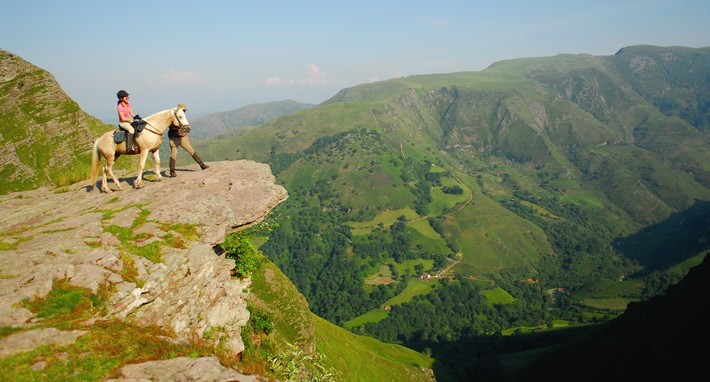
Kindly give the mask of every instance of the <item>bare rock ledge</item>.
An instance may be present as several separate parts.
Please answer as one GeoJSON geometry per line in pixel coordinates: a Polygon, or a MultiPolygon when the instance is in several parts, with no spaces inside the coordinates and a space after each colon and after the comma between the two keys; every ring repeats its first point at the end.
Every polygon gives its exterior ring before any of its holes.
{"type": "MultiPolygon", "coordinates": [[[[229,276],[235,262],[216,254],[213,247],[223,242],[228,233],[258,223],[276,206],[287,198],[286,189],[277,185],[268,165],[241,160],[210,163],[210,168],[202,172],[196,165],[180,169],[177,177],[156,181],[149,167],[143,189],[131,188],[134,173],[123,179],[124,190],[108,194],[100,193],[96,185],[78,184],[63,190],[42,189],[0,196],[0,287],[0,326],[28,327],[38,319],[20,304],[23,299],[47,296],[55,280],[67,280],[70,284],[98,291],[102,285],[110,285],[114,291],[110,298],[107,318],[133,321],[145,325],[155,325],[172,330],[181,338],[201,337],[206,330],[219,328],[228,346],[238,353],[244,349],[239,332],[249,319],[244,292],[251,280],[235,280],[229,276]],[[143,238],[138,246],[161,240],[161,260],[154,262],[129,252],[118,237],[106,229],[115,226],[129,229],[143,238]],[[133,281],[123,279],[126,256],[130,257],[138,274],[133,281]],[[195,227],[200,237],[189,236],[176,227],[195,227]],[[167,245],[167,239],[182,238],[185,244],[179,248],[167,245]]],[[[44,332],[34,330],[21,333],[26,336],[34,331],[41,337],[44,332]]]]}

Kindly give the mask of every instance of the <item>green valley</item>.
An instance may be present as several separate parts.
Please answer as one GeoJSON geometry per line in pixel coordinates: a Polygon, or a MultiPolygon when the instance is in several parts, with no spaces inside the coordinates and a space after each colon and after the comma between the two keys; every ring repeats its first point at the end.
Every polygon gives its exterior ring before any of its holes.
{"type": "MultiPolygon", "coordinates": [[[[277,209],[273,219],[281,225],[261,249],[292,280],[317,315],[353,331],[446,358],[448,342],[470,335],[489,335],[524,328],[545,329],[605,321],[623,311],[626,304],[661,293],[665,287],[683,277],[669,267],[708,251],[707,229],[683,230],[683,216],[701,224],[708,221],[710,145],[707,92],[709,49],[638,47],[623,48],[614,56],[565,55],[498,62],[484,71],[408,77],[347,88],[317,107],[278,118],[259,127],[201,143],[197,148],[210,160],[250,159],[269,163],[279,182],[289,190],[290,199],[277,209]],[[641,251],[648,234],[659,247],[681,232],[687,245],[668,247],[668,251],[641,251]],[[674,70],[668,56],[693,70],[674,70]],[[659,85],[652,88],[638,78],[649,77],[659,85]],[[635,66],[642,59],[654,65],[635,66]],[[662,91],[677,86],[678,92],[662,91]]],[[[466,379],[477,372],[462,370],[456,377],[466,379]]]]}

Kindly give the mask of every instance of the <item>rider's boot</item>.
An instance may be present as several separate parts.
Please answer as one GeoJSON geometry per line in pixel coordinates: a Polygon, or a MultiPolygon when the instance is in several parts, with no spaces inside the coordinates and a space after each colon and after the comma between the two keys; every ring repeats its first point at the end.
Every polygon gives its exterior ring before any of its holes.
{"type": "Polygon", "coordinates": [[[176,177],[175,167],[176,163],[176,160],[172,158],[171,157],[169,161],[170,173],[170,177],[176,177]]]}
{"type": "Polygon", "coordinates": [[[196,152],[192,155],[192,156],[195,161],[199,164],[201,169],[204,170],[210,167],[204,163],[203,162],[196,152]]]}
{"type": "Polygon", "coordinates": [[[126,132],[126,152],[131,153],[135,151],[134,142],[134,134],[129,132],[126,132]]]}

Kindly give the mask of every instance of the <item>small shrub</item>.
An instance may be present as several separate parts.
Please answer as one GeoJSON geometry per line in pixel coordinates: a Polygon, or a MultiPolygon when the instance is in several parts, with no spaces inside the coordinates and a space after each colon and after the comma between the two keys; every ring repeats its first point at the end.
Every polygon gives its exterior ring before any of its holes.
{"type": "Polygon", "coordinates": [[[235,260],[235,267],[232,271],[232,275],[241,278],[248,277],[262,265],[265,260],[265,257],[258,248],[255,247],[246,236],[242,236],[238,233],[233,233],[227,237],[225,241],[221,246],[224,251],[227,258],[235,260]]]}
{"type": "Polygon", "coordinates": [[[225,251],[225,257],[231,259],[235,260],[235,267],[232,271],[232,276],[241,278],[248,277],[262,265],[266,259],[262,252],[253,244],[253,240],[262,237],[267,233],[275,229],[277,225],[273,223],[263,222],[260,224],[242,231],[236,232],[231,234],[226,238],[225,242],[221,244],[221,248],[225,251]]]}

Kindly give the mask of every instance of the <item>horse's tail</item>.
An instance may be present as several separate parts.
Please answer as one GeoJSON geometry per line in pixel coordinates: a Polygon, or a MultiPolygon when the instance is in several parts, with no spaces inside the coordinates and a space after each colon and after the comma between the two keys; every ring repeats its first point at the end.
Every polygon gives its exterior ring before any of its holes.
{"type": "Polygon", "coordinates": [[[94,185],[96,183],[100,166],[100,161],[98,149],[100,138],[95,140],[92,152],[92,156],[91,179],[91,184],[94,185]]]}

